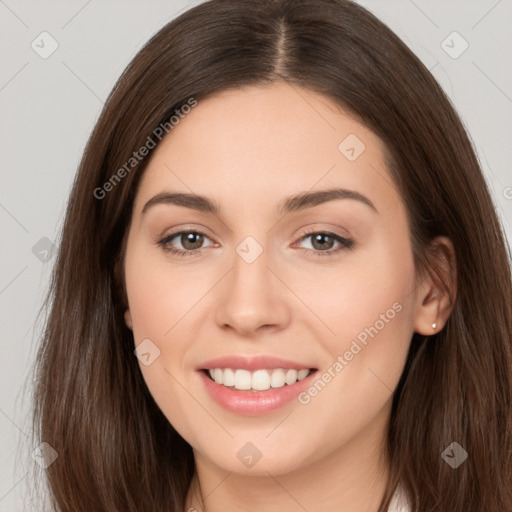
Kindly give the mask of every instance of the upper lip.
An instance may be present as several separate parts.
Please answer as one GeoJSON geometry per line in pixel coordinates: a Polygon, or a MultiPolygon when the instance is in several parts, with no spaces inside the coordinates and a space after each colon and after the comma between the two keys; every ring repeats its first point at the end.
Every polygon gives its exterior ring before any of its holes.
{"type": "Polygon", "coordinates": [[[305,364],[272,356],[265,355],[255,356],[242,356],[233,355],[216,358],[205,362],[197,366],[197,370],[206,370],[218,368],[226,368],[243,369],[251,371],[262,369],[274,369],[278,368],[289,369],[313,369],[312,365],[305,364]]]}

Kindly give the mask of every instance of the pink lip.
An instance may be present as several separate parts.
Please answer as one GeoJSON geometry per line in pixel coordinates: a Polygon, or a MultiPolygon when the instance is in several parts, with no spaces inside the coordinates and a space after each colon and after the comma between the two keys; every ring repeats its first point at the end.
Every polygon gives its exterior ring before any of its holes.
{"type": "MultiPolygon", "coordinates": [[[[285,385],[279,388],[271,388],[265,391],[239,390],[232,389],[219,384],[209,378],[204,371],[197,371],[206,390],[212,399],[225,409],[231,412],[248,416],[255,416],[274,411],[280,408],[294,399],[304,390],[311,385],[312,381],[318,372],[312,372],[306,378],[291,385],[285,385]]],[[[219,368],[229,367],[230,366],[215,366],[219,368]]]]}
{"type": "Polygon", "coordinates": [[[253,371],[260,369],[274,369],[278,368],[289,369],[308,369],[313,368],[311,365],[303,364],[296,362],[270,356],[256,356],[252,357],[232,356],[227,356],[207,361],[196,368],[198,370],[221,368],[246,369],[246,370],[253,371]]]}

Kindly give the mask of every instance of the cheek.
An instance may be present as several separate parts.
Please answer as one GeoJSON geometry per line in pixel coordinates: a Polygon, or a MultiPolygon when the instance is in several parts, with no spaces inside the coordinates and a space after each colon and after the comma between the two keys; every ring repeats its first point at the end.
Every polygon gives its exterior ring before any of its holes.
{"type": "Polygon", "coordinates": [[[310,276],[305,279],[301,293],[308,298],[308,304],[331,332],[320,326],[325,334],[320,338],[325,349],[330,356],[323,369],[328,372],[324,379],[332,383],[317,405],[343,401],[347,403],[339,410],[358,410],[362,412],[361,404],[377,407],[385,401],[398,382],[403,369],[413,331],[415,288],[415,272],[413,256],[407,238],[394,239],[383,237],[348,258],[339,268],[322,276],[310,276]]]}
{"type": "Polygon", "coordinates": [[[139,366],[145,382],[154,400],[167,417],[170,423],[179,431],[185,434],[185,438],[190,442],[198,442],[191,436],[193,431],[189,426],[204,421],[200,410],[190,407],[190,396],[180,384],[183,380],[182,368],[187,348],[190,342],[182,329],[189,317],[187,313],[200,296],[198,290],[189,284],[194,277],[181,272],[171,271],[169,264],[153,250],[138,246],[128,247],[125,264],[126,287],[133,324],[134,345],[139,345],[143,340],[150,339],[158,348],[159,354],[148,366],[139,361],[139,366]]]}
{"type": "Polygon", "coordinates": [[[411,320],[408,305],[414,298],[415,272],[412,254],[406,241],[401,244],[395,241],[376,240],[372,244],[348,254],[335,265],[318,265],[315,269],[305,268],[293,277],[293,288],[304,301],[308,308],[324,325],[323,330],[326,335],[321,337],[335,350],[342,348],[344,341],[350,340],[362,333],[376,323],[380,332],[391,331],[403,325],[410,326],[411,320]]]}
{"type": "MultiPolygon", "coordinates": [[[[126,287],[133,326],[134,345],[138,346],[143,340],[149,339],[158,348],[158,357],[148,366],[139,364],[145,381],[156,402],[163,411],[180,411],[187,410],[187,402],[191,399],[180,386],[185,375],[189,378],[191,364],[190,355],[194,340],[190,333],[190,326],[197,314],[201,311],[199,302],[211,287],[210,280],[198,277],[197,270],[187,269],[183,264],[178,267],[169,262],[164,255],[153,248],[134,244],[133,248],[128,247],[125,264],[126,287]]],[[[172,423],[184,421],[179,414],[174,418],[168,418],[172,423]]],[[[189,410],[185,416],[193,412],[189,410]]]]}
{"type": "Polygon", "coordinates": [[[144,338],[148,338],[163,341],[172,334],[174,327],[188,312],[201,295],[201,283],[190,271],[184,270],[182,265],[178,272],[153,248],[133,247],[133,251],[128,251],[125,264],[126,285],[129,305],[134,327],[134,336],[137,341],[144,338]]]}

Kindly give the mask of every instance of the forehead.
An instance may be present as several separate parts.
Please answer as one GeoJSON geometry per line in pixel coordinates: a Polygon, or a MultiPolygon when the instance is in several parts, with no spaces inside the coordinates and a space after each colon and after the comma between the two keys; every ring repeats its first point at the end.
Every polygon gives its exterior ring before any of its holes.
{"type": "Polygon", "coordinates": [[[339,106],[327,97],[283,82],[267,86],[254,86],[223,91],[203,100],[179,121],[154,151],[142,179],[136,203],[138,210],[151,196],[168,189],[217,197],[219,204],[230,203],[257,209],[269,203],[277,204],[282,197],[317,188],[342,187],[359,191],[374,198],[383,207],[389,207],[389,202],[400,200],[385,164],[385,148],[383,142],[373,132],[350,116],[339,106]]]}

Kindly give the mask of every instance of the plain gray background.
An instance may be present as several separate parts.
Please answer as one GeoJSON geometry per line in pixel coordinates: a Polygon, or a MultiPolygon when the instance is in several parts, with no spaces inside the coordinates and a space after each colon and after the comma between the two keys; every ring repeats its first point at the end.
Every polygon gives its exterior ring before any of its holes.
{"type": "MultiPolygon", "coordinates": [[[[0,220],[2,245],[0,267],[1,353],[0,362],[0,512],[15,512],[28,509],[22,505],[31,464],[35,464],[31,456],[28,391],[24,389],[36,349],[40,326],[34,325],[55,259],[50,246],[57,239],[70,187],[88,136],[116,79],[144,42],[167,22],[185,9],[199,3],[178,0],[156,1],[73,0],[45,1],[0,0],[1,66],[0,73],[0,177],[0,220]],[[57,44],[57,49],[49,56],[45,55],[57,44]]],[[[512,0],[388,0],[359,1],[393,29],[429,68],[452,100],[470,134],[496,202],[508,239],[512,241],[512,175],[510,171],[512,120],[512,76],[510,63],[512,0]]]]}

